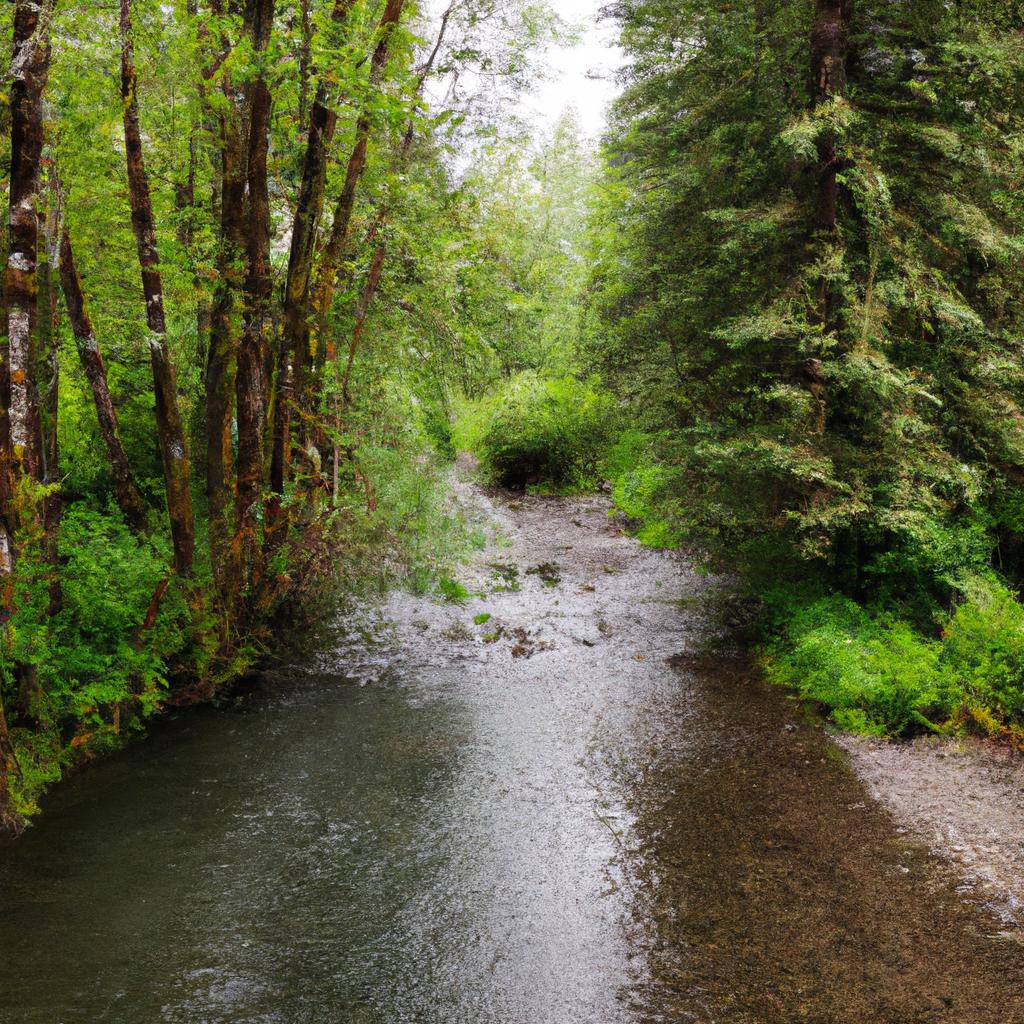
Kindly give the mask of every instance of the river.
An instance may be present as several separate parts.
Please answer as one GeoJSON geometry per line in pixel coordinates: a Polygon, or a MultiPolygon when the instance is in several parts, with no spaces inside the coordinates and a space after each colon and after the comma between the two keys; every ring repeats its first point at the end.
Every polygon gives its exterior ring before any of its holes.
{"type": "Polygon", "coordinates": [[[698,1022],[861,1024],[1024,1022],[1024,950],[987,909],[967,901],[952,870],[903,835],[867,796],[840,752],[785,694],[765,688],[746,660],[710,625],[706,609],[720,586],[677,556],[642,549],[609,518],[606,500],[487,497],[463,481],[458,491],[489,540],[460,579],[474,595],[461,604],[399,594],[298,644],[231,706],[193,711],[55,793],[38,825],[0,855],[0,1021],[12,1024],[301,1024],[640,1024],[698,1022]]]}

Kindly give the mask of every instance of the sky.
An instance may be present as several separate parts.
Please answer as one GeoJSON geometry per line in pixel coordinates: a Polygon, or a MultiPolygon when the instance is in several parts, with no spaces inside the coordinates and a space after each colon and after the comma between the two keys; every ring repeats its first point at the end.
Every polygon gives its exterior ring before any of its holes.
{"type": "Polygon", "coordinates": [[[553,6],[566,22],[582,24],[583,32],[579,44],[574,48],[558,47],[549,54],[550,63],[556,71],[551,80],[542,83],[534,92],[521,100],[522,114],[541,127],[553,124],[569,106],[576,109],[583,131],[594,139],[599,136],[604,126],[607,107],[618,91],[613,75],[621,62],[621,54],[615,42],[617,33],[614,22],[599,22],[599,9],[608,0],[561,0],[553,6]]]}

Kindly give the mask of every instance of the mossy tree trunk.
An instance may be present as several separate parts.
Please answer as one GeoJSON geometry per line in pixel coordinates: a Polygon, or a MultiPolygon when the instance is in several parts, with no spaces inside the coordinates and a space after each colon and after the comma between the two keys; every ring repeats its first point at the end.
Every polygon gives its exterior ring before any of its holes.
{"type": "MultiPolygon", "coordinates": [[[[242,305],[242,330],[239,344],[236,389],[238,460],[235,516],[235,537],[232,547],[236,588],[259,580],[260,544],[257,534],[264,479],[264,434],[269,396],[267,342],[272,286],[270,258],[270,213],[267,164],[272,96],[264,73],[260,73],[249,87],[245,209],[246,268],[242,305]]],[[[270,38],[274,8],[273,0],[250,0],[246,16],[247,28],[257,60],[265,54],[270,38]]]]}
{"type": "Polygon", "coordinates": [[[145,304],[155,401],[158,439],[162,460],[176,571],[182,577],[191,575],[195,541],[188,447],[178,401],[176,374],[168,343],[162,284],[152,204],[142,145],[131,17],[131,0],[120,0],[121,63],[121,90],[131,217],[140,267],[145,304]]]}
{"type": "MultiPolygon", "coordinates": [[[[273,493],[282,494],[289,472],[291,453],[291,408],[295,395],[306,396],[309,353],[308,301],[316,237],[323,209],[329,150],[336,127],[337,115],[325,81],[321,79],[312,105],[301,181],[293,220],[288,268],[284,292],[283,333],[278,361],[270,483],[273,493]]],[[[355,0],[335,0],[331,15],[334,25],[343,25],[355,0]]]]}
{"type": "MultiPolygon", "coordinates": [[[[359,183],[365,168],[372,121],[368,111],[364,110],[357,120],[354,144],[348,159],[343,186],[335,207],[331,230],[322,254],[310,300],[309,317],[314,331],[308,345],[311,352],[326,346],[327,325],[349,239],[349,233],[359,183]]],[[[372,57],[369,77],[371,88],[379,86],[385,72],[390,55],[390,38],[401,17],[405,0],[387,0],[379,23],[378,42],[372,57]]],[[[315,405],[319,396],[313,394],[311,405],[315,405]]]]}
{"type": "MultiPolygon", "coordinates": [[[[234,418],[240,319],[238,300],[245,271],[244,209],[246,184],[244,126],[246,111],[243,92],[232,79],[230,67],[224,67],[233,45],[226,36],[221,39],[219,52],[211,62],[211,78],[220,66],[221,99],[216,105],[220,155],[220,213],[217,285],[212,308],[204,386],[206,411],[206,488],[208,500],[210,552],[215,578],[226,600],[226,571],[230,565],[230,510],[236,482],[232,433],[234,418]]],[[[219,19],[225,12],[221,0],[211,3],[212,14],[219,19]]]]}
{"type": "MultiPolygon", "coordinates": [[[[11,163],[9,193],[9,252],[4,284],[8,318],[8,448],[0,464],[3,532],[0,542],[0,570],[5,576],[3,594],[7,617],[15,610],[12,574],[20,535],[38,535],[44,526],[40,507],[23,493],[22,482],[44,483],[46,468],[36,379],[39,323],[38,259],[44,131],[43,95],[48,78],[51,52],[49,30],[52,4],[18,0],[15,7],[11,75],[11,163]]],[[[19,713],[31,716],[39,694],[38,677],[33,665],[16,664],[19,713]]]]}

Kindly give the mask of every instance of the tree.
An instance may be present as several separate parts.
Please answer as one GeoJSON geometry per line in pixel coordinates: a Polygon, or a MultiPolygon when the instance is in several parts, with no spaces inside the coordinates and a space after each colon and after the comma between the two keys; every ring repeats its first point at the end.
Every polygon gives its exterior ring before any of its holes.
{"type": "Polygon", "coordinates": [[[82,368],[88,381],[102,438],[106,447],[111,473],[114,497],[129,524],[139,533],[146,526],[146,507],[133,473],[121,436],[117,413],[109,387],[106,368],[92,323],[75,260],[68,228],[64,224],[60,244],[59,271],[68,314],[82,368]]]}
{"type": "Polygon", "coordinates": [[[1020,477],[1023,438],[1018,431],[1020,309],[1008,299],[1019,287],[1020,261],[1011,256],[1021,227],[1020,205],[1005,199],[1017,190],[1019,167],[1001,141],[1020,122],[1020,64],[1012,5],[865,3],[672,5],[656,0],[628,0],[616,6],[630,63],[609,146],[604,206],[595,233],[594,301],[603,329],[593,335],[593,356],[654,437],[679,528],[732,562],[776,573],[818,571],[863,598],[870,581],[941,600],[966,557],[986,562],[977,524],[1006,506],[1007,482],[1020,477]]]}
{"type": "Polygon", "coordinates": [[[168,343],[162,278],[156,241],[156,227],[143,153],[131,17],[131,0],[120,0],[121,91],[131,217],[142,280],[152,370],[156,420],[174,549],[175,571],[184,578],[191,574],[194,555],[195,535],[190,478],[191,473],[188,447],[179,406],[177,378],[168,343]]]}

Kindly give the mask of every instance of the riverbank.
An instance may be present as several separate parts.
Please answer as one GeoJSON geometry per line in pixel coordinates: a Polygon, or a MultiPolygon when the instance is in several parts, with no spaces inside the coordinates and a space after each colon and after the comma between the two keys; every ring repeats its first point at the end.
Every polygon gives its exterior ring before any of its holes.
{"type": "Polygon", "coordinates": [[[1003,923],[1006,937],[1021,941],[1024,924],[1024,760],[1014,752],[977,739],[940,740],[926,739],[908,743],[896,743],[846,736],[837,740],[851,755],[853,765],[874,798],[890,811],[898,825],[957,866],[967,894],[991,907],[1003,923]]]}

